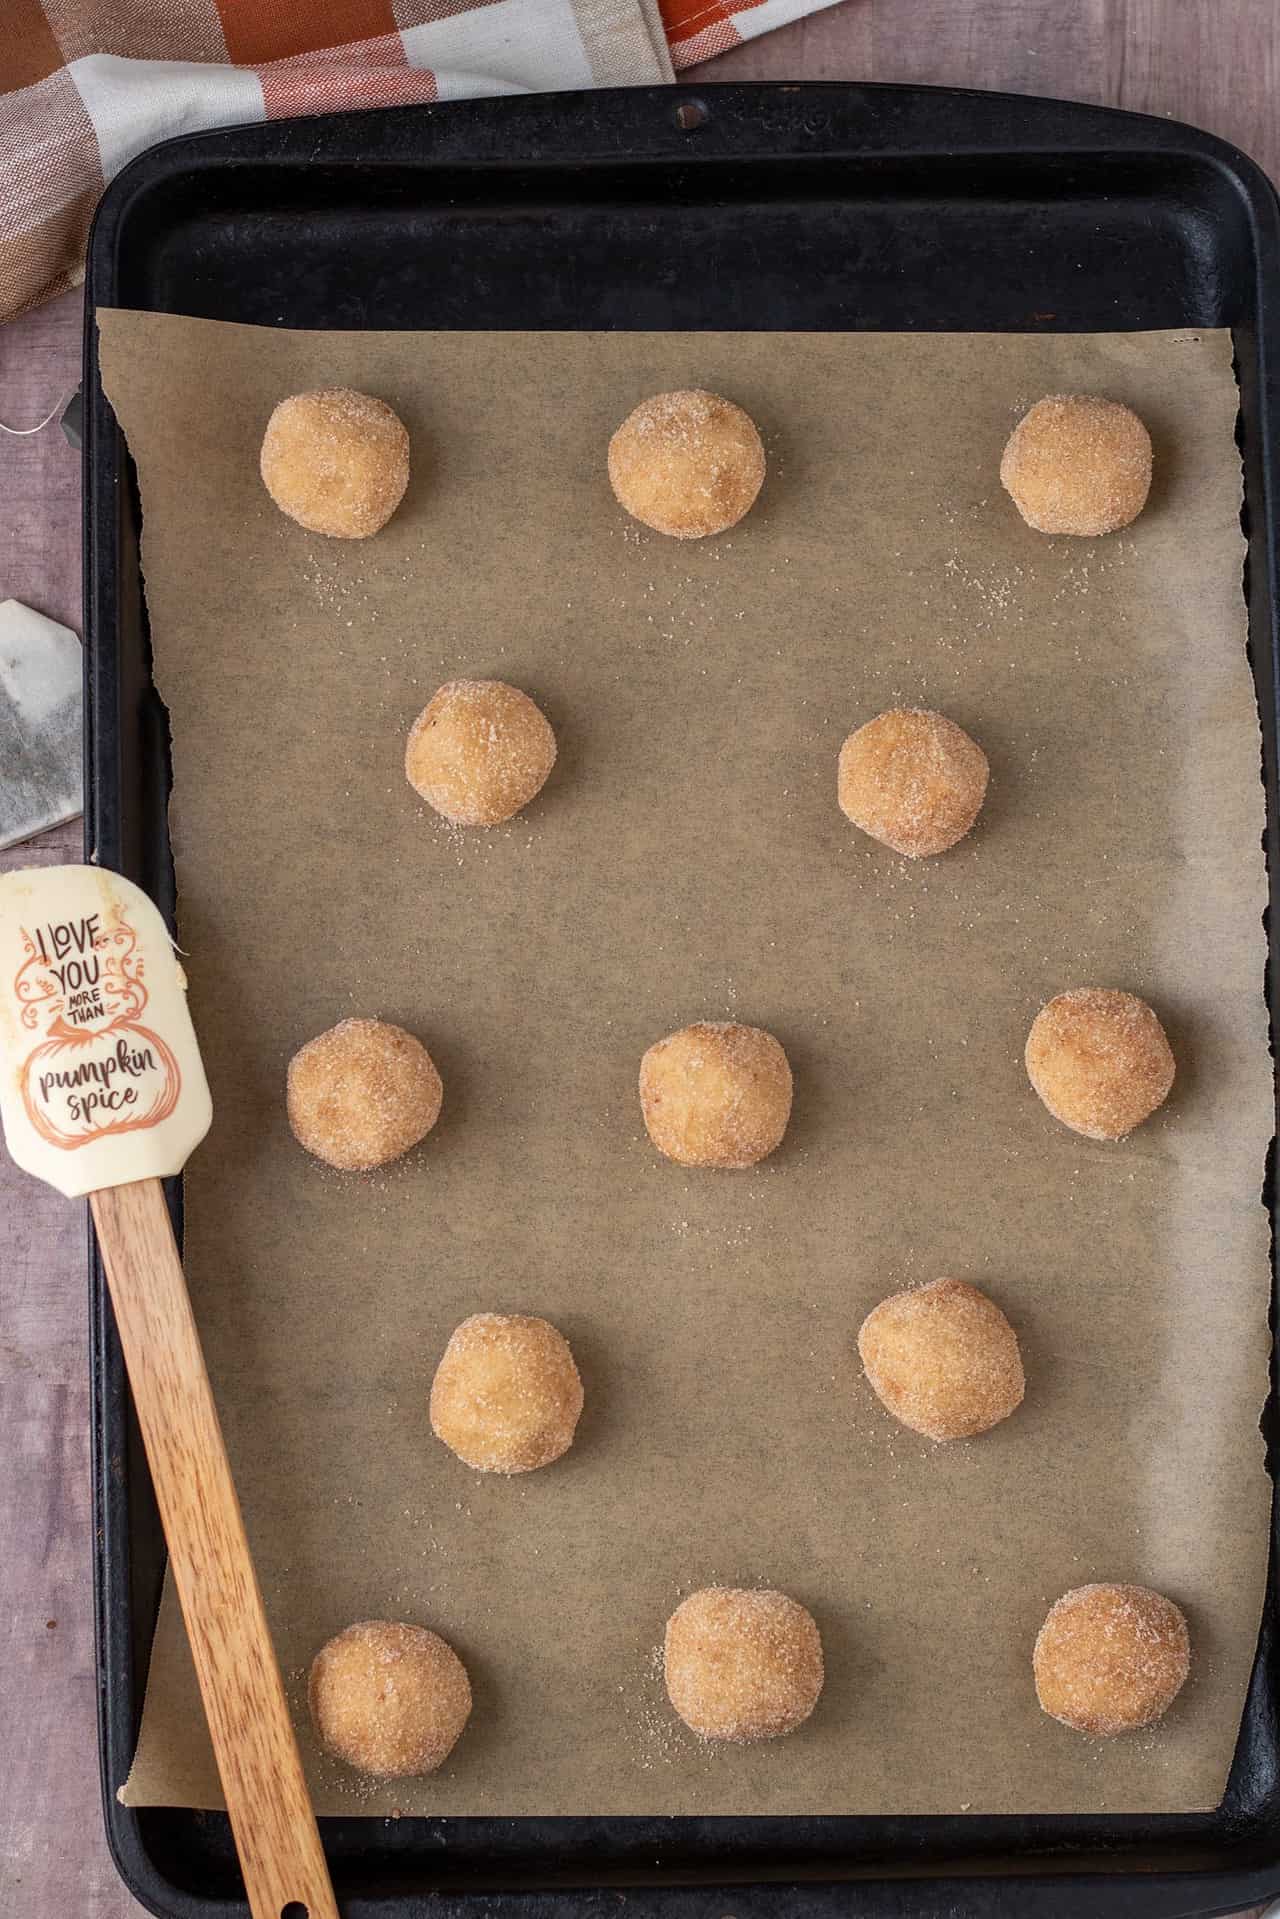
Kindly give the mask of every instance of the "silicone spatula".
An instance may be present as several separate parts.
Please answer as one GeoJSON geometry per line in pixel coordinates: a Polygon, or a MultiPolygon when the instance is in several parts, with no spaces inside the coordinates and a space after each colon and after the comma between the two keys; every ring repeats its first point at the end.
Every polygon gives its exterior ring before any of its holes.
{"type": "Polygon", "coordinates": [[[337,1911],[160,1180],[178,1173],[211,1124],[210,1096],[186,1002],[184,977],[158,910],[136,886],[114,873],[91,866],[55,866],[0,875],[0,1112],[10,1153],[19,1166],[65,1194],[89,1200],[253,1919],[337,1919],[337,1911]]]}

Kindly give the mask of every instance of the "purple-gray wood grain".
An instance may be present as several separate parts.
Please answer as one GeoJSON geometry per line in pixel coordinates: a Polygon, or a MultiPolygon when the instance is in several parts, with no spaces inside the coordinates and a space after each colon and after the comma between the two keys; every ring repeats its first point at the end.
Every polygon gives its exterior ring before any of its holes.
{"type": "MultiPolygon", "coordinates": [[[[140,1911],[116,1880],[103,1840],[97,1786],[90,1568],[84,1224],[81,1210],[16,1171],[0,1152],[0,1541],[0,1655],[7,1774],[0,1797],[0,1909],[24,1919],[119,1919],[140,1911]]],[[[1187,119],[1234,141],[1280,175],[1280,8],[1271,0],[848,0],[844,4],[756,41],[694,71],[701,84],[747,78],[876,79],[1000,88],[1086,99],[1187,119]]],[[[28,441],[0,436],[0,599],[14,596],[79,630],[79,461],[55,426],[28,441]]],[[[79,376],[80,308],[74,294],[0,330],[0,420],[31,425],[74,387],[79,376]]],[[[0,857],[0,868],[80,856],[77,827],[0,857]]]]}

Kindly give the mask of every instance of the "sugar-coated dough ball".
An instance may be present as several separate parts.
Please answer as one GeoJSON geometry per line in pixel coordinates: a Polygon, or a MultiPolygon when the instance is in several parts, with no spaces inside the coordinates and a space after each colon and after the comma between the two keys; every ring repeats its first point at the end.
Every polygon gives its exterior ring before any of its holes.
{"type": "Polygon", "coordinates": [[[1175,1076],[1175,1063],[1166,1035],[1154,1011],[1143,1000],[1125,991],[1082,987],[1056,996],[1035,1017],[1026,1043],[1025,1062],[1031,1084],[1053,1116],[1077,1132],[1097,1140],[1119,1140],[1145,1120],[1166,1100],[1175,1076]]]}
{"type": "Polygon", "coordinates": [[[773,1152],[784,1136],[792,1101],[792,1074],[780,1042],[763,1029],[730,1022],[703,1022],[688,1026],[649,1047],[641,1062],[639,1089],[644,1120],[651,1142],[667,1157],[690,1167],[746,1168],[773,1152]]]}
{"type": "Polygon", "coordinates": [[[1146,426],[1128,406],[1092,395],[1050,396],[1033,405],[1009,438],[1001,461],[1000,478],[1025,521],[1036,530],[1052,534],[1098,536],[1122,529],[1136,518],[1147,501],[1152,473],[1152,445],[1146,426]]]}
{"type": "Polygon", "coordinates": [[[330,1753],[367,1775],[384,1778],[414,1776],[436,1771],[454,1747],[469,1718],[472,1701],[467,1671],[453,1649],[435,1632],[416,1626],[380,1620],[356,1622],[328,1641],[314,1658],[309,1675],[309,1706],[317,1738],[330,1753]]]}
{"type": "Polygon", "coordinates": [[[744,1743],[773,1738],[793,1731],[810,1716],[820,1696],[824,1677],[823,1654],[818,1628],[809,1612],[791,1597],[777,1590],[712,1587],[695,1592],[676,1609],[665,1628],[664,1678],[672,1706],[690,1728],[703,1738],[744,1743]]]}
{"type": "Polygon", "coordinates": [[[492,826],[511,818],[533,799],[547,780],[556,759],[556,739],[550,724],[532,700],[520,690],[499,680],[454,680],[440,687],[413,725],[406,744],[405,773],[411,785],[441,816],[458,825],[492,826]]]}
{"type": "Polygon", "coordinates": [[[567,1340],[548,1321],[534,1316],[479,1313],[463,1321],[451,1336],[432,1383],[429,1412],[433,1431],[465,1464],[482,1471],[510,1474],[535,1470],[560,1458],[571,1446],[584,1401],[581,1380],[567,1340]]]}
{"type": "Polygon", "coordinates": [[[858,1335],[858,1349],[870,1384],[886,1408],[907,1427],[934,1440],[947,1441],[981,1434],[1013,1413],[1024,1397],[1024,1374],[1017,1337],[1005,1315],[991,1299],[967,1282],[945,1278],[885,1298],[865,1319],[858,1335]]]}
{"type": "Polygon", "coordinates": [[[886,711],[848,736],[841,747],[838,764],[838,802],[844,814],[867,834],[911,859],[941,853],[956,844],[973,826],[985,797],[989,771],[986,755],[966,732],[940,712],[900,707],[886,711]]]}
{"type": "Polygon", "coordinates": [[[413,1035],[393,1024],[370,1018],[348,1018],[304,1044],[290,1060],[287,1079],[287,1108],[290,1125],[299,1143],[317,1158],[342,1171],[367,1171],[400,1157],[425,1136],[436,1123],[442,1103],[442,1082],[428,1052],[413,1035]]]}
{"type": "Polygon", "coordinates": [[[765,478],[765,454],[758,431],[749,416],[735,403],[701,389],[664,392],[641,402],[614,433],[608,449],[608,472],[616,498],[631,516],[658,532],[684,540],[723,533],[743,518],[756,499],[765,478]]]}
{"type": "Polygon", "coordinates": [[[1074,1729],[1095,1736],[1107,1737],[1149,1726],[1166,1712],[1188,1676],[1191,1650],[1186,1619],[1177,1605],[1157,1592],[1132,1584],[1092,1584],[1068,1592],[1053,1605],[1037,1638],[1032,1656],[1037,1694],[1042,1710],[1074,1729]]]}
{"type": "Polygon", "coordinates": [[[270,416],[260,452],[261,476],[274,502],[283,512],[310,531],[341,538],[365,538],[378,532],[393,515],[405,492],[409,477],[409,434],[395,413],[381,399],[349,389],[331,388],[294,395],[280,402],[270,416]]]}

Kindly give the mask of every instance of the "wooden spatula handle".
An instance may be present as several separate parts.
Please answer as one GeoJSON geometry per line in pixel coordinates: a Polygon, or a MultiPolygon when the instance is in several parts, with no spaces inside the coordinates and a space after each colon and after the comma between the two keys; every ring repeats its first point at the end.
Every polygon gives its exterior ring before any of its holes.
{"type": "Polygon", "coordinates": [[[148,1179],[91,1193],[90,1200],[131,1385],[253,1919],[339,1919],[298,1752],[184,1277],[159,1180],[148,1179]]]}

